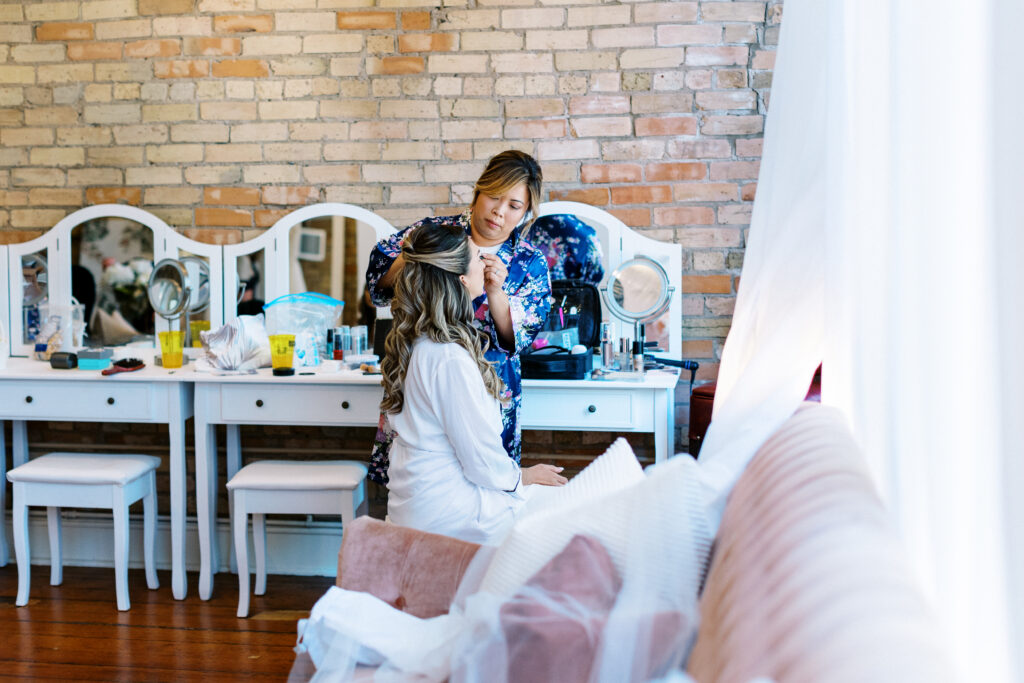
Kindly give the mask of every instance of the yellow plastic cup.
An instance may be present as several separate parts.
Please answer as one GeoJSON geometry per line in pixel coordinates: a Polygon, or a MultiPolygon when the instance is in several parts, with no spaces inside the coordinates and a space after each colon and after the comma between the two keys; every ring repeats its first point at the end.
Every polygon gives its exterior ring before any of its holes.
{"type": "Polygon", "coordinates": [[[269,336],[273,374],[278,375],[290,375],[294,373],[293,364],[293,360],[295,344],[295,334],[276,334],[269,336]]]}
{"type": "Polygon", "coordinates": [[[163,367],[169,369],[182,368],[183,354],[184,331],[161,331],[159,337],[163,367]]]}
{"type": "Polygon", "coordinates": [[[210,321],[206,320],[197,320],[193,321],[190,321],[190,330],[191,346],[197,348],[202,346],[200,335],[200,331],[208,331],[211,327],[210,321]]]}

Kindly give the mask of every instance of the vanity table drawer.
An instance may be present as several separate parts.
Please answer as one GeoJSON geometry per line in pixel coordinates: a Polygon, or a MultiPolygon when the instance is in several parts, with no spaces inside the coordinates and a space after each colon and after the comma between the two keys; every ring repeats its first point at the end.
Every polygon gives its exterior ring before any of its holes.
{"type": "Polygon", "coordinates": [[[524,391],[521,416],[522,425],[527,428],[567,428],[600,430],[625,429],[635,427],[634,414],[636,407],[636,394],[626,390],[549,390],[530,386],[524,391]]]}
{"type": "Polygon", "coordinates": [[[379,404],[382,397],[382,390],[380,386],[296,385],[271,386],[224,385],[221,389],[221,416],[228,422],[261,422],[279,424],[321,424],[376,425],[379,415],[379,404]]]}
{"type": "Polygon", "coordinates": [[[97,383],[45,381],[13,381],[0,384],[0,416],[11,419],[96,420],[126,421],[151,419],[153,410],[152,387],[141,384],[97,383]]]}

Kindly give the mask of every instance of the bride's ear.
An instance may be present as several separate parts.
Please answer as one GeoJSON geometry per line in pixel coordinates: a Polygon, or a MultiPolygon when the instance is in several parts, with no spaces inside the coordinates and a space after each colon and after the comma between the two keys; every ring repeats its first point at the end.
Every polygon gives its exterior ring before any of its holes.
{"type": "Polygon", "coordinates": [[[459,279],[461,283],[462,283],[464,287],[468,288],[469,284],[468,279],[465,275],[458,275],[459,279]]]}

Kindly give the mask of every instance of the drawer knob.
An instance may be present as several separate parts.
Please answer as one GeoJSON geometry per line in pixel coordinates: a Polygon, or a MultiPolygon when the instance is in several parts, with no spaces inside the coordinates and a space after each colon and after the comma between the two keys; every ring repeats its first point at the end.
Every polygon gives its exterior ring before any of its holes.
{"type": "Polygon", "coordinates": [[[347,410],[350,406],[349,402],[347,401],[343,401],[341,405],[342,408],[347,410]]]}
{"type": "Polygon", "coordinates": [[[25,402],[28,403],[32,403],[33,401],[33,397],[29,395],[25,397],[25,402]]]}
{"type": "Polygon", "coordinates": [[[112,397],[108,397],[107,400],[107,404],[110,405],[114,405],[115,401],[116,400],[112,397]]]}
{"type": "Polygon", "coordinates": [[[595,405],[592,404],[588,406],[587,411],[590,413],[595,413],[597,409],[595,405]]]}
{"type": "Polygon", "coordinates": [[[261,399],[257,399],[255,403],[257,407],[262,407],[264,404],[263,400],[261,399]]]}

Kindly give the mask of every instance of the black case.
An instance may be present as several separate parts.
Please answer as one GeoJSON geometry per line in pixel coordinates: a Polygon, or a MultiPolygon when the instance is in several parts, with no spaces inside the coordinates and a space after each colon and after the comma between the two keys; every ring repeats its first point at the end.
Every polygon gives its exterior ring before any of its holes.
{"type": "Polygon", "coordinates": [[[552,344],[544,348],[521,355],[522,377],[528,379],[583,379],[592,368],[593,360],[591,350],[599,344],[602,311],[600,294],[596,286],[583,280],[554,280],[552,284],[552,306],[541,332],[545,336],[557,339],[561,331],[574,328],[578,331],[579,343],[587,347],[587,353],[571,355],[569,349],[560,344],[552,344]],[[575,307],[576,313],[570,313],[575,307]]]}

